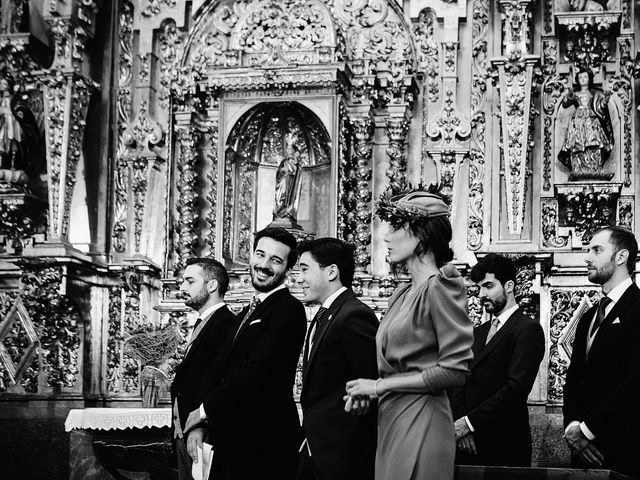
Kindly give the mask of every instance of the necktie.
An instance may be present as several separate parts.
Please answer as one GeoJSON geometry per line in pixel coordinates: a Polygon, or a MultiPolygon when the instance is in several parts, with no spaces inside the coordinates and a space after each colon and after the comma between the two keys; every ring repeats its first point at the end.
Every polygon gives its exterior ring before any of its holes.
{"type": "Polygon", "coordinates": [[[496,317],[492,320],[491,325],[486,340],[485,345],[488,344],[491,339],[497,332],[499,324],[500,323],[498,317],[496,317]]]}
{"type": "Polygon", "coordinates": [[[255,310],[260,303],[261,303],[260,300],[257,295],[254,295],[251,300],[249,306],[249,308],[245,314],[235,334],[234,339],[236,338],[247,320],[255,310]]]}
{"type": "Polygon", "coordinates": [[[328,309],[324,307],[320,307],[311,322],[309,332],[309,336],[307,342],[307,358],[309,357],[312,347],[320,325],[325,314],[328,309]]]}
{"type": "Polygon", "coordinates": [[[199,332],[198,330],[198,326],[202,323],[202,318],[198,317],[196,321],[193,328],[192,332],[185,350],[185,356],[189,351],[191,347],[199,332]]]}
{"type": "Polygon", "coordinates": [[[612,301],[612,299],[606,296],[600,300],[597,310],[595,321],[593,325],[591,330],[590,335],[593,336],[603,321],[605,317],[605,312],[607,307],[612,301]]]}

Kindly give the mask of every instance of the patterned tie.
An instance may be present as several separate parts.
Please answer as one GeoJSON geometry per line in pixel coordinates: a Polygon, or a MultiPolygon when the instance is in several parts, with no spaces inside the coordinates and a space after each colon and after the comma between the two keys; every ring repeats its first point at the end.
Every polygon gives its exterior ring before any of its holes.
{"type": "Polygon", "coordinates": [[[498,317],[496,317],[492,320],[491,325],[486,340],[485,345],[488,344],[492,337],[497,333],[498,327],[500,323],[498,317]]]}
{"type": "Polygon", "coordinates": [[[254,311],[261,302],[257,295],[254,295],[251,300],[249,304],[249,308],[243,318],[239,326],[239,327],[234,336],[234,340],[236,339],[243,326],[254,311]]]}
{"type": "Polygon", "coordinates": [[[600,300],[597,310],[595,321],[591,329],[590,336],[594,335],[603,321],[605,317],[605,312],[607,307],[612,301],[612,299],[606,296],[600,300]]]}
{"type": "Polygon", "coordinates": [[[308,342],[307,359],[310,354],[311,350],[319,329],[320,325],[327,310],[327,308],[321,306],[316,313],[310,325],[308,342]]]}

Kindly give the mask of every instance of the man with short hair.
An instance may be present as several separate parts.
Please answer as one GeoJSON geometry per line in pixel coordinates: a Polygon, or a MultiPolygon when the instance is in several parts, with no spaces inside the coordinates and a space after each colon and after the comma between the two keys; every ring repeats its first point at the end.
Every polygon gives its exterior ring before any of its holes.
{"type": "Polygon", "coordinates": [[[303,352],[303,378],[301,398],[305,439],[300,447],[301,453],[297,480],[365,480],[374,478],[376,439],[376,408],[370,408],[362,415],[353,415],[345,412],[343,398],[347,381],[359,378],[374,378],[378,376],[375,337],[379,322],[372,310],[356,297],[351,288],[355,267],[352,249],[344,242],[334,238],[321,238],[301,243],[298,250],[300,256],[298,283],[302,288],[304,302],[320,304],[319,309],[310,325],[303,352]]]}
{"type": "Polygon", "coordinates": [[[198,312],[198,318],[186,347],[184,356],[176,371],[170,390],[173,409],[173,418],[172,427],[178,465],[178,476],[180,480],[191,480],[191,458],[188,454],[184,433],[184,429],[188,414],[199,405],[196,394],[204,373],[210,368],[215,358],[219,354],[228,334],[235,317],[229,310],[223,300],[229,284],[229,277],[223,265],[211,258],[191,258],[186,261],[186,266],[183,273],[180,290],[186,306],[198,312]]]}
{"type": "Polygon", "coordinates": [[[563,411],[565,428],[565,438],[573,454],[573,466],[611,469],[640,479],[640,461],[638,457],[638,436],[640,432],[640,415],[637,410],[640,403],[640,290],[630,277],[634,271],[638,250],[636,238],[629,229],[619,226],[609,226],[596,231],[589,242],[586,260],[588,280],[602,286],[603,299],[582,315],[576,328],[570,363],[566,376],[563,411]]]}
{"type": "Polygon", "coordinates": [[[298,450],[302,436],[297,408],[293,396],[295,374],[306,330],[306,316],[304,306],[289,293],[284,284],[287,276],[297,260],[297,243],[292,234],[280,227],[268,227],[256,234],[249,267],[252,284],[256,292],[249,305],[243,309],[237,317],[227,341],[213,367],[201,384],[198,395],[203,400],[199,408],[191,412],[185,429],[190,430],[187,447],[192,458],[197,458],[196,450],[208,431],[204,428],[193,428],[206,422],[214,451],[212,478],[232,480],[286,480],[295,478],[298,450]]]}
{"type": "Polygon", "coordinates": [[[479,297],[486,311],[494,316],[492,320],[481,325],[474,330],[473,358],[470,374],[464,387],[455,391],[452,397],[452,407],[458,451],[456,463],[482,465],[531,467],[532,445],[527,400],[545,352],[545,340],[542,328],[538,322],[525,315],[520,309],[515,298],[516,269],[511,259],[497,254],[489,254],[478,262],[471,270],[471,278],[479,287],[479,297]]]}

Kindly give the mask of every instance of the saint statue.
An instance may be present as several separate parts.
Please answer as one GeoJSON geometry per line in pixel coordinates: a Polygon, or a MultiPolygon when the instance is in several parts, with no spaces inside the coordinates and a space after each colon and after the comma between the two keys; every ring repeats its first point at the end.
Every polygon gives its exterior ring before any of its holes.
{"type": "Polygon", "coordinates": [[[595,0],[569,0],[569,7],[571,11],[601,12],[607,9],[599,2],[595,0]]]}
{"type": "Polygon", "coordinates": [[[44,167],[43,163],[45,152],[44,138],[35,115],[31,109],[28,96],[24,90],[18,86],[11,87],[10,82],[5,78],[0,78],[0,184],[4,184],[0,188],[6,190],[8,185],[26,185],[28,182],[32,192],[40,191],[42,186],[39,177],[44,167]]]}
{"type": "Polygon", "coordinates": [[[563,108],[575,107],[575,112],[569,121],[564,142],[558,154],[558,160],[571,171],[569,180],[589,179],[610,180],[614,174],[603,170],[604,163],[608,158],[614,147],[613,130],[608,108],[610,93],[606,93],[596,90],[593,85],[593,72],[588,68],[579,70],[576,77],[577,83],[574,88],[563,100],[562,104],[563,108]]]}
{"type": "Polygon", "coordinates": [[[287,219],[292,225],[296,225],[297,207],[297,200],[299,188],[300,166],[300,155],[298,143],[298,134],[290,130],[285,136],[285,154],[283,159],[279,165],[276,174],[276,182],[274,216],[274,221],[287,219]]]}

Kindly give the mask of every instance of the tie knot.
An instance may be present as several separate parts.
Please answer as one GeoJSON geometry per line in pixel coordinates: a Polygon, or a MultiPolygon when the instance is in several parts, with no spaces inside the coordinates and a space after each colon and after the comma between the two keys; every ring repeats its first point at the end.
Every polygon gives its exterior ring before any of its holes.
{"type": "Polygon", "coordinates": [[[249,306],[250,310],[252,310],[256,308],[261,302],[258,296],[256,295],[254,295],[251,300],[249,306]]]}
{"type": "Polygon", "coordinates": [[[496,328],[498,328],[500,324],[500,321],[498,317],[494,317],[492,321],[492,326],[496,328]]]}
{"type": "Polygon", "coordinates": [[[321,306],[318,310],[315,316],[317,322],[319,323],[322,319],[327,310],[327,308],[321,306]]]}
{"type": "Polygon", "coordinates": [[[603,297],[602,297],[599,303],[599,309],[606,309],[607,306],[613,301],[610,297],[606,296],[605,296],[603,297]]]}

